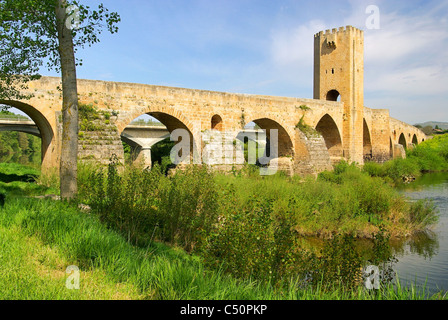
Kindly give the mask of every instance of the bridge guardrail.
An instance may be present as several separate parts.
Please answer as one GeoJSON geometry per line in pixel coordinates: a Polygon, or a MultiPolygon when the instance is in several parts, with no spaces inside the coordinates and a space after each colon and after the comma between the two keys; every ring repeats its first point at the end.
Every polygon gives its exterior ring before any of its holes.
{"type": "Polygon", "coordinates": [[[17,117],[0,117],[0,122],[25,122],[34,123],[34,121],[30,119],[23,118],[17,117]]]}
{"type": "Polygon", "coordinates": [[[23,118],[19,117],[0,117],[0,121],[20,121],[35,122],[31,119],[23,118]]]}

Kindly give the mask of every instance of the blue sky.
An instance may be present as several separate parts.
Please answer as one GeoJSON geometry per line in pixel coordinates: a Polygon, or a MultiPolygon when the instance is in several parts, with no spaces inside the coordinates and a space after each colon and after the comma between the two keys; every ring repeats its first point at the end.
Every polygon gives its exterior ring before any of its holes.
{"type": "MultiPolygon", "coordinates": [[[[412,124],[431,120],[448,122],[448,1],[413,1],[335,0],[331,1],[315,0],[306,1],[286,0],[102,0],[106,7],[119,13],[122,20],[117,34],[102,33],[100,43],[79,51],[77,56],[83,59],[83,65],[76,70],[78,78],[151,84],[229,92],[308,98],[313,98],[313,35],[322,30],[348,25],[352,25],[365,30],[365,105],[372,108],[388,108],[393,117],[412,124]],[[366,9],[368,5],[376,5],[380,11],[380,29],[366,29],[366,9]]],[[[94,6],[101,1],[87,0],[82,2],[94,6]]],[[[42,75],[58,75],[44,69],[42,75]]]]}

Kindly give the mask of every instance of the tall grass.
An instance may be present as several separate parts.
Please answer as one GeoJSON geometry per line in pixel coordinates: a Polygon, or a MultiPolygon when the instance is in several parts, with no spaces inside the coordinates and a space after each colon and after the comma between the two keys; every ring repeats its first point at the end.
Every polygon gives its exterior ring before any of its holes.
{"type": "Polygon", "coordinates": [[[157,164],[152,170],[144,169],[138,166],[131,166],[121,169],[119,164],[112,162],[106,170],[99,168],[83,181],[82,200],[87,202],[104,223],[122,233],[136,244],[156,238],[160,240],[180,245],[186,249],[191,250],[204,234],[209,232],[212,224],[217,218],[217,192],[213,177],[205,168],[193,167],[177,173],[174,179],[165,176],[157,164]]]}
{"type": "Polygon", "coordinates": [[[101,270],[108,276],[108,280],[117,283],[126,283],[136,287],[141,298],[160,299],[243,298],[256,298],[260,293],[249,283],[239,289],[237,286],[238,282],[220,273],[206,270],[197,258],[191,257],[180,250],[175,250],[160,244],[152,244],[145,248],[135,248],[121,236],[103,226],[96,217],[80,213],[75,207],[63,203],[59,203],[48,200],[16,199],[7,205],[1,213],[0,223],[3,228],[20,228],[27,236],[36,236],[45,244],[57,249],[64,258],[84,271],[101,270]]]}
{"type": "MultiPolygon", "coordinates": [[[[340,164],[333,173],[324,172],[318,180],[291,178],[280,175],[265,177],[254,174],[249,170],[244,173],[237,172],[233,175],[222,175],[209,172],[205,166],[192,166],[171,176],[165,176],[157,165],[149,171],[136,166],[124,167],[113,161],[107,168],[98,168],[89,175],[83,175],[87,180],[79,182],[84,185],[81,200],[90,205],[95,215],[110,228],[117,231],[130,242],[139,246],[146,246],[156,240],[175,245],[201,256],[209,267],[222,269],[241,279],[252,279],[277,283],[296,276],[306,277],[310,269],[340,269],[348,261],[354,262],[351,258],[339,259],[340,264],[322,264],[328,257],[320,258],[301,248],[299,241],[301,236],[316,236],[327,238],[342,236],[374,238],[382,228],[390,236],[399,236],[418,229],[423,229],[433,221],[434,212],[430,206],[410,204],[381,178],[373,178],[354,166],[340,164]]],[[[352,264],[353,274],[359,274],[360,261],[352,264]]],[[[319,279],[324,274],[316,271],[314,279],[319,279]]]]}
{"type": "Polygon", "coordinates": [[[287,286],[278,287],[267,281],[241,280],[224,273],[219,269],[208,269],[197,256],[188,255],[184,251],[157,243],[151,243],[145,248],[132,246],[125,238],[104,226],[95,216],[80,212],[74,205],[48,200],[12,198],[0,212],[0,261],[0,277],[1,281],[0,298],[5,299],[197,299],[228,299],[232,300],[255,299],[411,299],[447,298],[440,296],[430,297],[426,295],[416,294],[406,288],[388,285],[374,292],[363,289],[349,290],[339,285],[324,285],[319,283],[315,286],[304,287],[298,282],[292,279],[287,286]],[[65,286],[66,277],[63,275],[68,264],[77,266],[81,269],[80,290],[68,290],[65,286]]]}

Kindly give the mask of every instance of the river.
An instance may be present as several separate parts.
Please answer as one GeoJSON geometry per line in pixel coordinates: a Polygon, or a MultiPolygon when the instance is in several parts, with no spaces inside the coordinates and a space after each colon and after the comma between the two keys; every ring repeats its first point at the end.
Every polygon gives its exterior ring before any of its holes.
{"type": "Polygon", "coordinates": [[[439,214],[439,220],[430,231],[425,234],[414,237],[405,243],[395,247],[395,256],[398,261],[395,265],[394,268],[398,278],[402,284],[414,283],[419,286],[425,285],[428,292],[433,293],[441,290],[448,291],[448,172],[443,173],[432,173],[426,174],[411,183],[398,189],[412,201],[420,199],[431,199],[438,210],[439,214]]]}

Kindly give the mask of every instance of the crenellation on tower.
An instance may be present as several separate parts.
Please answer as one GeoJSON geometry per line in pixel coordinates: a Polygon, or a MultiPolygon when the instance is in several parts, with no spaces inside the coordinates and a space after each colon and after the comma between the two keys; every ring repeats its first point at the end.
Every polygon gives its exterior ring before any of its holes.
{"type": "Polygon", "coordinates": [[[314,34],[314,37],[325,36],[332,34],[339,34],[354,33],[359,36],[363,35],[364,31],[360,29],[356,28],[352,26],[348,25],[348,26],[336,28],[328,29],[324,30],[326,31],[321,31],[317,33],[314,34]]]}

